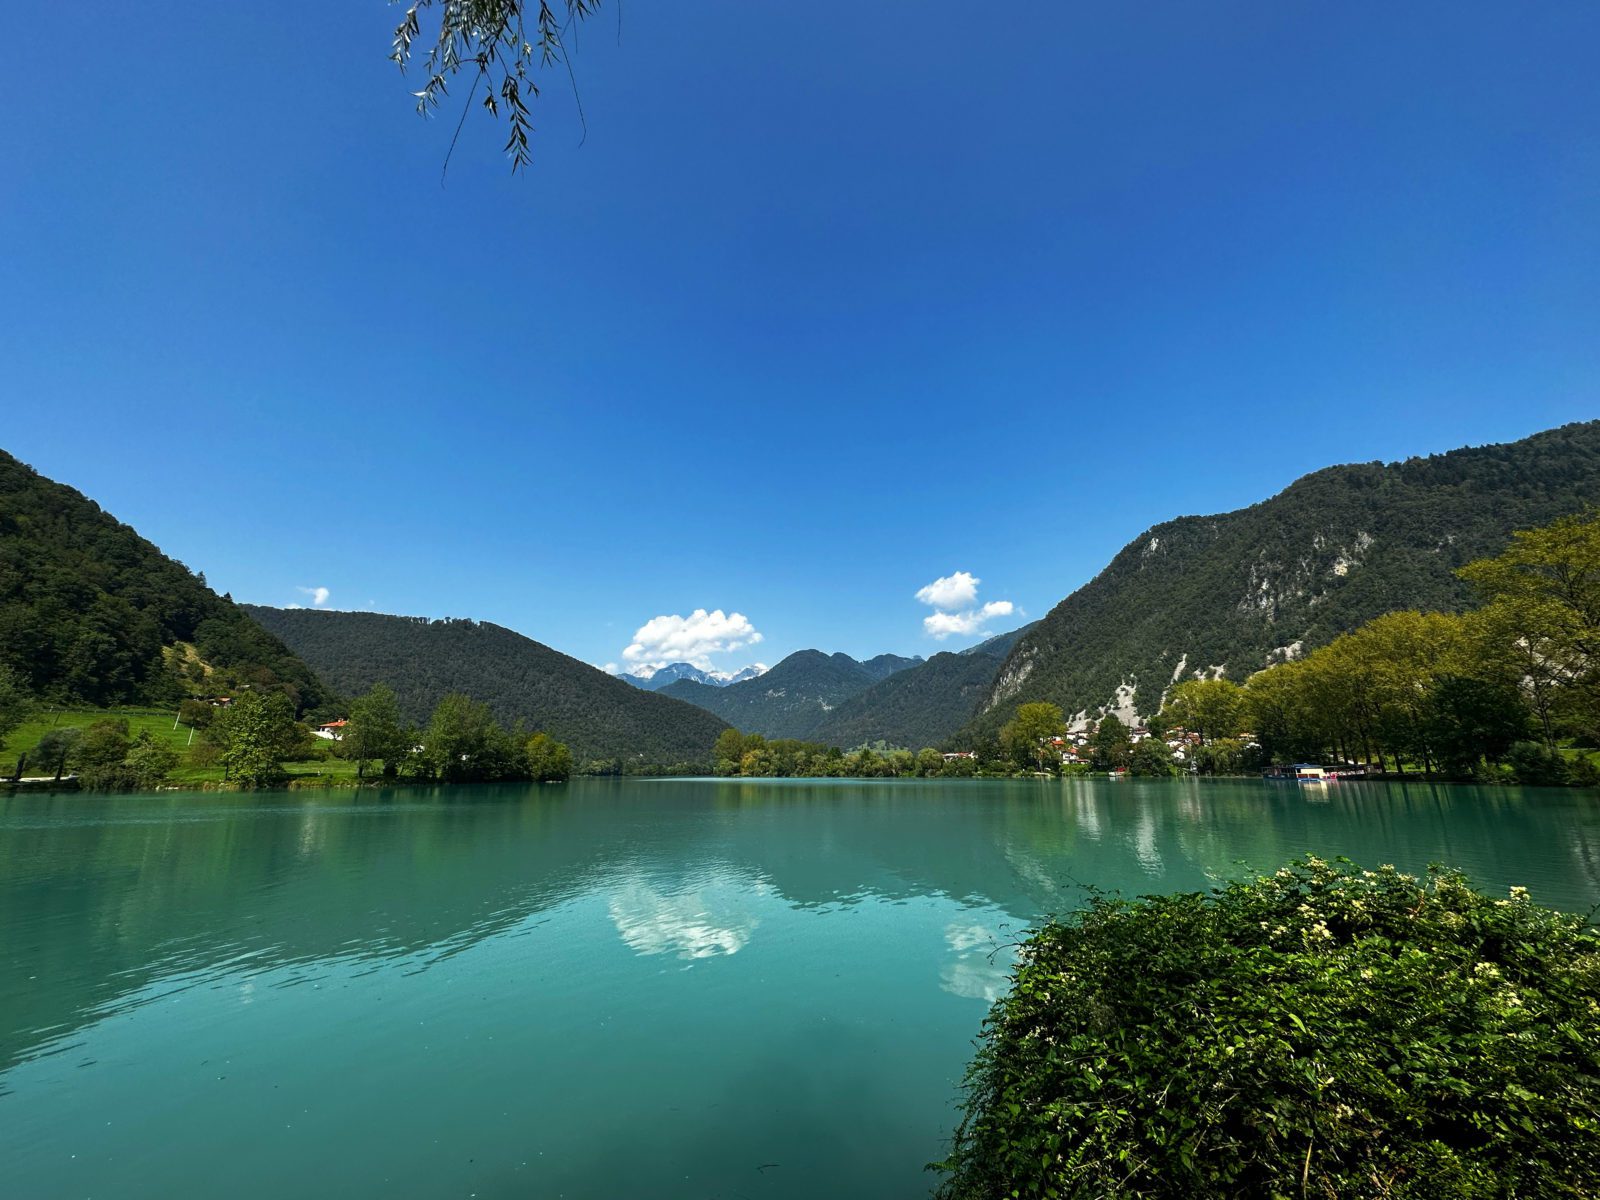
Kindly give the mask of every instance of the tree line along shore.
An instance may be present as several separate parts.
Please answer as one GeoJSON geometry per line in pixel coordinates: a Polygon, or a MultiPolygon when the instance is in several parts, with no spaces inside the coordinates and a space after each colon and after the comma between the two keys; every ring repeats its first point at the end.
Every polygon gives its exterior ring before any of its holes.
{"type": "Polygon", "coordinates": [[[416,783],[565,782],[574,771],[570,749],[543,732],[501,728],[484,704],[459,693],[445,696],[422,728],[403,723],[392,691],[380,684],[350,704],[347,717],[317,728],[296,719],[289,698],[280,692],[242,692],[234,697],[185,700],[177,710],[29,711],[17,704],[8,706],[14,728],[6,749],[11,783],[105,791],[151,790],[165,786],[248,788],[416,783]]]}
{"type": "Polygon", "coordinates": [[[1504,554],[1467,565],[1459,573],[1475,590],[1480,604],[1462,613],[1391,611],[1303,656],[1297,654],[1238,683],[1221,677],[1175,680],[1156,714],[1132,726],[1113,713],[1068,721],[1060,706],[1046,701],[1023,703],[993,737],[914,752],[880,746],[843,754],[835,747],[728,732],[720,737],[713,756],[718,775],[971,777],[1025,774],[1248,775],[1274,764],[1309,762],[1356,768],[1375,775],[1543,785],[1596,786],[1600,774],[1600,516],[1590,512],[1516,534],[1504,554]]]}

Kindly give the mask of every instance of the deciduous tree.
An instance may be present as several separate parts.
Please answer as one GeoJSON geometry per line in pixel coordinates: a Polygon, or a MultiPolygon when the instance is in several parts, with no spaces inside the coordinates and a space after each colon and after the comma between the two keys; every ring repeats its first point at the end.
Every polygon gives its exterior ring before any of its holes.
{"type": "Polygon", "coordinates": [[[194,729],[203,729],[209,727],[217,711],[203,700],[188,698],[180,702],[178,716],[182,723],[194,729]]]}
{"type": "Polygon", "coordinates": [[[1020,705],[1013,719],[1001,729],[1001,742],[1018,760],[1031,760],[1041,772],[1053,761],[1060,761],[1051,740],[1065,733],[1064,715],[1059,705],[1047,702],[1033,702],[1020,705]]]}
{"type": "Polygon", "coordinates": [[[1591,738],[1600,734],[1600,513],[1593,511],[1558,520],[1546,526],[1516,533],[1509,548],[1499,556],[1474,562],[1458,572],[1486,601],[1486,617],[1503,628],[1521,662],[1548,743],[1555,720],[1564,719],[1591,738]]]}
{"type": "Polygon", "coordinates": [[[718,775],[734,775],[739,773],[746,746],[745,736],[738,729],[728,728],[719,733],[714,746],[713,758],[718,775]]]}
{"type": "Polygon", "coordinates": [[[145,790],[154,789],[165,781],[178,760],[178,755],[171,747],[156,740],[148,730],[142,730],[135,738],[124,760],[128,781],[134,787],[145,790]]]}
{"type": "Polygon", "coordinates": [[[424,756],[438,778],[448,781],[460,781],[478,777],[479,768],[474,762],[486,749],[493,720],[488,706],[461,693],[451,693],[442,698],[432,714],[424,739],[424,756]]]}
{"type": "Polygon", "coordinates": [[[0,741],[21,725],[32,709],[33,701],[20,676],[8,664],[0,663],[0,741]]]}
{"type": "Polygon", "coordinates": [[[351,704],[342,739],[337,744],[337,754],[358,763],[358,778],[362,778],[369,762],[377,762],[385,776],[393,775],[413,744],[413,739],[403,725],[397,700],[393,690],[382,684],[377,684],[351,704]]]}
{"type": "Polygon", "coordinates": [[[78,741],[69,760],[83,787],[93,790],[112,790],[127,786],[124,764],[131,744],[125,719],[104,719],[87,727],[78,741]]]}
{"type": "Polygon", "coordinates": [[[1158,738],[1148,737],[1133,745],[1129,755],[1129,765],[1131,773],[1138,776],[1167,777],[1176,774],[1176,767],[1171,749],[1158,738]]]}
{"type": "Polygon", "coordinates": [[[572,756],[567,746],[542,732],[538,732],[528,739],[525,749],[529,777],[538,782],[566,782],[572,773],[572,756]]]}
{"type": "Polygon", "coordinates": [[[60,727],[45,731],[33,751],[33,760],[40,769],[52,771],[57,782],[61,779],[67,764],[82,737],[82,730],[76,727],[60,727]]]}
{"type": "Polygon", "coordinates": [[[1093,765],[1099,770],[1116,770],[1127,766],[1132,748],[1131,737],[1127,726],[1114,712],[1102,718],[1098,724],[1090,743],[1093,765]]]}
{"type": "Polygon", "coordinates": [[[1433,680],[1428,704],[1427,737],[1444,772],[1461,778],[1472,774],[1482,759],[1494,764],[1504,759],[1513,745],[1530,734],[1529,712],[1513,682],[1445,673],[1433,680]]]}
{"type": "Polygon", "coordinates": [[[1173,686],[1163,712],[1188,730],[1199,734],[1204,744],[1223,737],[1230,737],[1239,731],[1242,708],[1242,688],[1231,680],[1219,679],[1187,679],[1173,686]]]}
{"type": "Polygon", "coordinates": [[[285,778],[282,763],[301,743],[303,731],[295,724],[293,702],[281,692],[266,693],[244,692],[228,707],[219,711],[206,733],[208,739],[220,748],[225,778],[248,788],[272,785],[285,778]]]}

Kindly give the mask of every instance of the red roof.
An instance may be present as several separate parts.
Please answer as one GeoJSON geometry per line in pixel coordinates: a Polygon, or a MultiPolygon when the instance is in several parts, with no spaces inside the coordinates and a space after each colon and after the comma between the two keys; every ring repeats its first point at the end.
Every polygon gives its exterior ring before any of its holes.
{"type": "Polygon", "coordinates": [[[342,718],[333,721],[320,724],[317,728],[322,729],[342,728],[347,725],[347,721],[342,718]]]}

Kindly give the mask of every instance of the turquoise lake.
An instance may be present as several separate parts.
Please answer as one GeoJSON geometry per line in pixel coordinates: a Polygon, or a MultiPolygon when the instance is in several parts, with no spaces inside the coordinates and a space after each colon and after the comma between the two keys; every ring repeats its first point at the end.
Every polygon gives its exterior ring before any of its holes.
{"type": "Polygon", "coordinates": [[[884,1198],[924,1196],[956,1115],[959,1081],[987,1006],[1005,985],[1012,942],[1041,915],[1077,906],[1085,884],[1128,893],[1187,890],[1309,851],[1419,871],[1434,860],[1460,867],[1489,890],[1525,884],[1538,902],[1586,912],[1600,901],[1600,800],[1575,792],[1344,783],[1316,789],[1256,782],[669,781],[421,791],[0,798],[0,1191],[17,1198],[218,1196],[884,1198]]]}

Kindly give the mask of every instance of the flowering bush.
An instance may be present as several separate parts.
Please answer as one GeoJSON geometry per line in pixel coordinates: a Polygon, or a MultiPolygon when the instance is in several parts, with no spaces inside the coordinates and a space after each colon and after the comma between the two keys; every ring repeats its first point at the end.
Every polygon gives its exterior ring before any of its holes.
{"type": "Polygon", "coordinates": [[[1497,900],[1472,889],[1458,873],[1436,869],[1420,880],[1387,867],[1375,872],[1309,857],[1266,877],[1201,893],[1123,901],[1096,896],[1085,911],[1037,930],[1025,944],[1010,993],[990,1012],[967,1082],[966,1112],[941,1169],[946,1200],[1009,1197],[1304,1197],[1483,1198],[1600,1196],[1600,935],[1587,919],[1535,906],[1521,887],[1497,900]]]}

